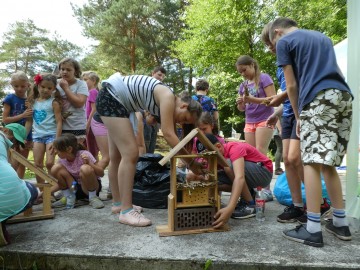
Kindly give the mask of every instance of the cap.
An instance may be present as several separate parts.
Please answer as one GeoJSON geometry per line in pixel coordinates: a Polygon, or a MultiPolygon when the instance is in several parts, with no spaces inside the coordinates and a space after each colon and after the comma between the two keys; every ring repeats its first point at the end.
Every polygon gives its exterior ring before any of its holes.
{"type": "MultiPolygon", "coordinates": [[[[219,141],[216,136],[210,133],[209,133],[205,134],[205,135],[209,141],[213,144],[215,144],[219,142],[219,141]]],[[[206,148],[198,139],[196,142],[196,148],[198,153],[200,153],[206,150],[206,148]]]]}
{"type": "Polygon", "coordinates": [[[16,140],[23,144],[24,144],[24,140],[26,139],[26,131],[25,127],[20,124],[16,123],[10,123],[12,124],[5,125],[5,128],[12,130],[14,136],[16,140]]]}

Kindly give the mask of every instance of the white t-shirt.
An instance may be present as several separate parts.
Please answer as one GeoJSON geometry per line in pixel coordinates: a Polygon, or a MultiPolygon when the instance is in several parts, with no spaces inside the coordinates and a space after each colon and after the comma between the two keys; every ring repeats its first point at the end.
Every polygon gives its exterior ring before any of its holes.
{"type": "MultiPolygon", "coordinates": [[[[62,96],[63,102],[62,109],[62,113],[67,112],[72,113],[63,121],[62,128],[64,130],[86,130],[86,121],[87,123],[85,108],[85,102],[83,107],[79,108],[76,108],[68,101],[64,91],[58,83],[57,88],[62,96]]],[[[76,94],[81,94],[86,96],[90,95],[88,89],[86,82],[78,79],[76,79],[76,82],[70,86],[71,91],[76,94]]]]}

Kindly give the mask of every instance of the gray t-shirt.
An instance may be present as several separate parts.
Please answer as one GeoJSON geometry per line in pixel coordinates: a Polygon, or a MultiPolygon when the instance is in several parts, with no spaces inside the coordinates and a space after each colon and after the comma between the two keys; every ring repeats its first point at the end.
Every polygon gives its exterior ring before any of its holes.
{"type": "MultiPolygon", "coordinates": [[[[85,106],[78,108],[76,108],[68,101],[64,91],[58,84],[57,87],[61,95],[63,100],[62,113],[70,113],[63,122],[62,129],[65,130],[86,130],[86,122],[87,122],[85,110],[85,106]]],[[[76,82],[70,86],[71,91],[76,94],[81,94],[86,96],[90,95],[88,89],[86,82],[78,79],[76,79],[76,82]]]]}

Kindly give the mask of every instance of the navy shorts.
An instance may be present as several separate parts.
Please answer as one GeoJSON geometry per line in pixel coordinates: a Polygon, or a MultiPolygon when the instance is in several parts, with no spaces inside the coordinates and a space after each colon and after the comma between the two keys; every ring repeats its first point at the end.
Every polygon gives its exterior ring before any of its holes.
{"type": "Polygon", "coordinates": [[[282,128],[282,136],[281,136],[283,140],[286,139],[294,139],[298,140],[300,139],[296,134],[296,125],[297,121],[296,120],[295,115],[291,115],[293,116],[283,117],[282,118],[282,124],[281,122],[282,128]]]}
{"type": "MultiPolygon", "coordinates": [[[[88,194],[85,193],[82,189],[81,184],[77,181],[75,180],[77,184],[76,187],[76,199],[79,200],[87,199],[89,198],[88,194]]],[[[102,189],[102,184],[100,178],[99,180],[98,178],[99,188],[96,193],[97,196],[99,196],[99,194],[102,189]]]]}

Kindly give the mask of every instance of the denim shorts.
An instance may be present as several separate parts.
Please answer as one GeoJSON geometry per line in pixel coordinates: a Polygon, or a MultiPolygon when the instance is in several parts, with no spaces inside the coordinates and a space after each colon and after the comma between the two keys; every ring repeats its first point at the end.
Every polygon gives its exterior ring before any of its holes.
{"type": "Polygon", "coordinates": [[[50,135],[42,137],[37,138],[33,138],[33,142],[36,143],[49,144],[53,142],[55,140],[56,136],[55,133],[54,135],[50,135]]]}

